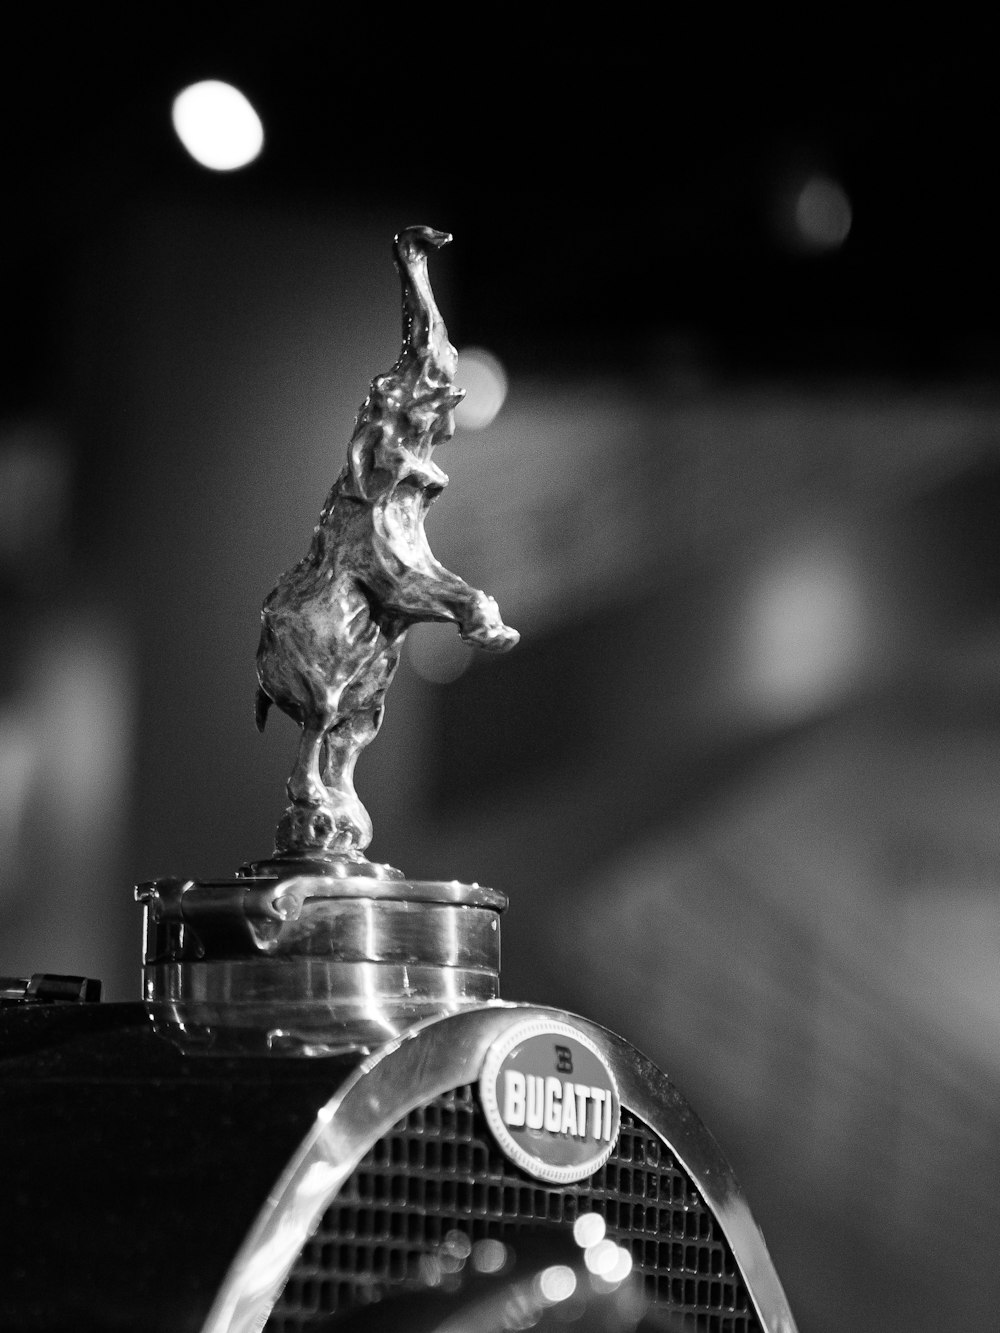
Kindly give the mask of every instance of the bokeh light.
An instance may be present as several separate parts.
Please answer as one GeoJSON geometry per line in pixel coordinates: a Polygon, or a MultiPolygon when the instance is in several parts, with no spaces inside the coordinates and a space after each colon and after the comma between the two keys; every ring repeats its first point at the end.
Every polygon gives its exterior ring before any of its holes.
{"type": "Polygon", "coordinates": [[[837,181],[826,175],[816,174],[808,178],[798,191],[794,205],[794,221],[798,239],[804,248],[815,251],[830,251],[838,249],[843,245],[851,229],[853,218],[851,205],[845,190],[837,181]]]}
{"type": "Polygon", "coordinates": [[[599,1243],[604,1239],[606,1232],[606,1226],[604,1218],[596,1213],[586,1213],[579,1216],[574,1223],[573,1236],[576,1243],[582,1248],[587,1249],[599,1243]]]}
{"type": "Polygon", "coordinates": [[[447,684],[455,680],[467,670],[472,660],[472,651],[460,638],[454,626],[426,622],[416,624],[408,630],[405,643],[407,659],[418,676],[429,683],[440,685],[447,684]]]}
{"type": "Polygon", "coordinates": [[[472,1266],[477,1272],[487,1274],[494,1274],[503,1270],[508,1262],[508,1249],[500,1240],[488,1238],[476,1242],[472,1247],[471,1258],[472,1266]]]}
{"type": "Polygon", "coordinates": [[[452,1230],[445,1237],[437,1252],[437,1256],[443,1273],[448,1274],[460,1272],[470,1255],[472,1247],[471,1241],[462,1231],[452,1230]]]}
{"type": "Polygon", "coordinates": [[[585,1249],[584,1262],[589,1272],[597,1276],[609,1279],[612,1272],[616,1270],[619,1263],[619,1247],[611,1239],[605,1239],[585,1249]]]}
{"type": "Polygon", "coordinates": [[[192,158],[201,165],[215,171],[231,171],[249,164],[260,154],[264,139],[263,127],[259,116],[244,94],[231,85],[217,80],[207,80],[189,86],[176,96],[172,109],[172,121],[179,139],[192,158]]]}
{"type": "Polygon", "coordinates": [[[867,661],[872,630],[862,568],[849,545],[828,535],[820,534],[796,549],[777,552],[757,571],[744,608],[741,651],[745,682],[757,707],[774,721],[801,717],[828,703],[854,679],[867,661]]]}
{"type": "Polygon", "coordinates": [[[457,384],[466,390],[466,396],[456,409],[456,424],[468,429],[480,429],[489,425],[495,418],[502,407],[507,395],[508,383],[506,372],[497,357],[482,347],[473,347],[460,351],[456,379],[457,384]]]}
{"type": "Polygon", "coordinates": [[[555,1304],[569,1299],[576,1291],[577,1279],[573,1269],[566,1265],[552,1265],[543,1270],[538,1276],[537,1283],[540,1296],[548,1303],[555,1304]]]}
{"type": "Polygon", "coordinates": [[[618,1246],[614,1263],[608,1272],[604,1275],[607,1281],[617,1284],[625,1281],[632,1271],[633,1265],[632,1255],[625,1247],[618,1246]]]}

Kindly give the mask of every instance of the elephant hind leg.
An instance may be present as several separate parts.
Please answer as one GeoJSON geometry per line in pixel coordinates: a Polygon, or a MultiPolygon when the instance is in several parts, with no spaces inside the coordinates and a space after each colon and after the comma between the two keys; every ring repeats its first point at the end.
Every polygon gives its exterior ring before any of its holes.
{"type": "Polygon", "coordinates": [[[324,732],[323,728],[303,726],[295,762],[287,784],[287,794],[291,802],[278,825],[275,842],[276,854],[320,852],[328,851],[336,829],[335,813],[327,790],[320,776],[320,763],[324,732]]]}
{"type": "Polygon", "coordinates": [[[294,767],[287,785],[287,793],[291,803],[279,824],[276,836],[276,851],[279,855],[293,853],[322,853],[339,856],[357,856],[370,844],[373,829],[370,816],[355,792],[352,775],[358,751],[353,726],[342,724],[330,734],[317,727],[303,727],[294,767]]]}
{"type": "Polygon", "coordinates": [[[320,772],[320,762],[325,728],[320,725],[303,725],[299,739],[295,762],[287,783],[287,795],[294,804],[306,806],[320,806],[326,804],[327,794],[320,772]]]}
{"type": "MultiPolygon", "coordinates": [[[[371,740],[378,729],[378,722],[366,713],[346,719],[325,735],[323,747],[323,779],[334,818],[338,851],[361,851],[369,845],[373,832],[371,818],[356,792],[354,784],[354,770],[361,748],[371,740]]],[[[376,711],[381,714],[381,706],[376,711]]]]}

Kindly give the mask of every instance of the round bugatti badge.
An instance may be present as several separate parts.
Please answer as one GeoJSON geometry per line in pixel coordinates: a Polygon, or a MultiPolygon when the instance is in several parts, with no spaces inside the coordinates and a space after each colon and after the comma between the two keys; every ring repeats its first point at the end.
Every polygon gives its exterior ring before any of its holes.
{"type": "Polygon", "coordinates": [[[557,1184],[568,1184],[588,1177],[607,1161],[620,1131],[620,1102],[614,1076],[596,1045],[569,1023],[535,1017],[513,1025],[493,1043],[486,1055],[480,1077],[480,1097],[491,1131],[507,1157],[534,1177],[557,1184]]]}

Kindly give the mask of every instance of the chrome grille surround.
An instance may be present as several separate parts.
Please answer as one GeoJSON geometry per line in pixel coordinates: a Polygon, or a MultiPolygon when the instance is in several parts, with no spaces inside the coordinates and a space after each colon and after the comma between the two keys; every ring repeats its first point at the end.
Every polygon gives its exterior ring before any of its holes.
{"type": "MultiPolygon", "coordinates": [[[[620,1037],[565,1011],[496,1002],[418,1025],[365,1060],[318,1114],[313,1128],[287,1166],[234,1259],[202,1333],[258,1333],[276,1306],[286,1281],[315,1235],[323,1262],[321,1228],[327,1209],[355,1207],[353,1190],[390,1188],[394,1173],[408,1191],[428,1188],[402,1171],[372,1170],[384,1139],[391,1159],[394,1128],[416,1113],[407,1142],[430,1144],[426,1114],[476,1116],[474,1094],[458,1091],[475,1082],[489,1047],[513,1024],[531,1016],[571,1023],[598,1045],[616,1080],[630,1126],[605,1168],[602,1202],[618,1204],[618,1219],[608,1216],[609,1229],[630,1247],[638,1267],[670,1287],[669,1298],[690,1309],[700,1302],[699,1283],[706,1284],[709,1303],[713,1280],[726,1286],[726,1272],[712,1274],[713,1254],[729,1252],[752,1313],[765,1333],[795,1333],[795,1324],[763,1240],[729,1166],[715,1142],[667,1076],[620,1037]],[[687,1207],[667,1208],[635,1190],[635,1161],[623,1157],[639,1140],[652,1143],[659,1160],[653,1173],[642,1163],[643,1189],[648,1175],[669,1179],[673,1197],[675,1169],[693,1195],[687,1207]],[[672,1249],[709,1241],[686,1269],[688,1255],[672,1249]],[[659,1210],[671,1213],[670,1232],[661,1236],[659,1210]],[[649,1230],[647,1213],[657,1207],[656,1232],[649,1230]],[[628,1225],[622,1226],[622,1204],[633,1210],[628,1225]],[[618,1171],[617,1183],[609,1188],[607,1169],[618,1171]],[[663,1150],[670,1155],[670,1169],[661,1172],[663,1150]],[[622,1190],[622,1171],[630,1172],[627,1195],[622,1190]]],[[[504,1160],[501,1179],[492,1187],[503,1189],[526,1190],[525,1199],[544,1199],[544,1211],[565,1209],[590,1186],[592,1206],[600,1212],[597,1176],[569,1189],[541,1185],[504,1160]]],[[[417,1200],[399,1210],[396,1226],[427,1228],[426,1194],[423,1214],[417,1200]]],[[[407,1259],[386,1259],[387,1271],[406,1281],[407,1259]]],[[[726,1314],[724,1292],[718,1318],[745,1318],[734,1291],[731,1312],[726,1314]]],[[[735,1333],[738,1325],[719,1322],[719,1331],[735,1333]]],[[[491,1187],[488,1148],[486,1191],[491,1187]]],[[[478,1183],[472,1178],[465,1185],[474,1193],[478,1183]]]]}

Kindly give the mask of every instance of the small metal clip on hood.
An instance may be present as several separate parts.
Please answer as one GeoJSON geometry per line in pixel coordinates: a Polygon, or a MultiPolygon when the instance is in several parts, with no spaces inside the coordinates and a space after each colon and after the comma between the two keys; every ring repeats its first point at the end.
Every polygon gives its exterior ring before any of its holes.
{"type": "Polygon", "coordinates": [[[78,976],[43,973],[35,973],[30,978],[0,977],[0,1007],[18,1004],[93,1003],[100,1001],[102,986],[100,980],[78,976]]]}

